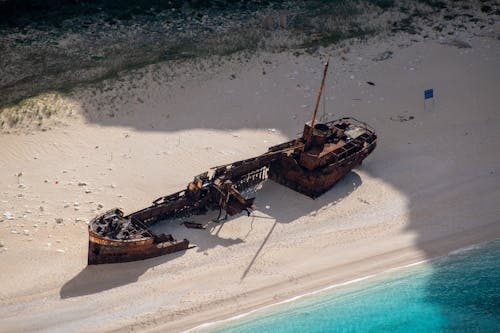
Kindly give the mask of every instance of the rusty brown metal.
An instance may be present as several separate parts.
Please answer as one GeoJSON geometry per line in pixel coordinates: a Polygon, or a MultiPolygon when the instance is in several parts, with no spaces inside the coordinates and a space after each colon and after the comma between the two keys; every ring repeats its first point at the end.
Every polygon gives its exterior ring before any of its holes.
{"type": "MultiPolygon", "coordinates": [[[[99,264],[139,260],[188,249],[189,241],[185,239],[181,241],[176,240],[170,235],[155,235],[148,227],[162,220],[205,213],[209,210],[223,210],[230,216],[245,212],[249,215],[255,209],[254,198],[247,198],[242,195],[241,191],[268,178],[312,198],[316,198],[328,190],[347,173],[362,162],[376,147],[377,137],[373,129],[364,123],[351,118],[343,118],[330,122],[317,124],[313,127],[306,122],[302,137],[268,148],[268,152],[258,156],[213,168],[211,178],[208,171],[195,177],[184,190],[156,199],[151,206],[124,216],[121,210],[114,209],[94,218],[89,225],[89,247],[88,264],[99,264]]],[[[200,228],[193,224],[185,226],[200,228]]]]}
{"type": "MultiPolygon", "coordinates": [[[[160,221],[186,216],[204,214],[209,210],[219,210],[218,221],[223,210],[230,216],[245,212],[249,215],[255,209],[254,198],[247,198],[239,192],[268,178],[314,199],[327,191],[345,175],[362,162],[376,148],[377,138],[374,130],[366,124],[353,118],[344,118],[324,123],[314,123],[328,68],[328,61],[324,70],[323,77],[312,121],[305,124],[301,137],[269,148],[268,152],[255,157],[212,168],[212,175],[206,172],[194,177],[184,190],[154,200],[151,206],[124,216],[121,210],[113,209],[92,219],[89,225],[89,241],[88,264],[101,264],[139,260],[188,249],[189,241],[185,239],[181,241],[176,240],[170,235],[156,235],[148,227],[160,221]]],[[[185,227],[203,229],[202,225],[190,222],[184,222],[185,227]]]]}

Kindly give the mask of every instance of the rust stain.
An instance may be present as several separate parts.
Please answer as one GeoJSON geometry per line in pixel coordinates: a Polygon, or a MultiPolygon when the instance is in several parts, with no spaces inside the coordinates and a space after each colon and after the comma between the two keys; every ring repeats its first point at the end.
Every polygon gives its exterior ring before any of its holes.
{"type": "Polygon", "coordinates": [[[343,118],[327,123],[318,123],[312,128],[310,122],[305,124],[302,137],[270,148],[262,155],[213,168],[211,177],[208,171],[195,177],[184,190],[156,199],[151,206],[124,216],[122,211],[118,209],[110,210],[92,219],[89,225],[89,243],[88,264],[97,264],[123,262],[144,259],[189,249],[189,240],[176,240],[170,235],[156,235],[148,228],[155,223],[173,218],[204,214],[209,210],[225,211],[230,216],[245,212],[249,215],[255,209],[254,198],[246,198],[239,192],[268,178],[312,198],[316,198],[328,190],[347,173],[362,162],[376,147],[377,137],[373,129],[363,123],[352,118],[343,118]]]}
{"type": "MultiPolygon", "coordinates": [[[[312,121],[306,123],[301,137],[269,148],[267,152],[258,156],[216,167],[195,177],[184,190],[156,199],[151,206],[125,216],[121,210],[117,209],[110,210],[92,219],[89,225],[89,241],[88,264],[112,263],[139,260],[189,249],[189,240],[176,240],[170,235],[156,235],[149,228],[152,224],[174,218],[204,214],[209,210],[219,210],[219,217],[225,210],[225,218],[244,212],[250,215],[255,208],[254,199],[243,196],[241,191],[267,179],[270,179],[314,199],[327,191],[348,172],[361,163],[376,148],[377,138],[374,130],[368,125],[353,118],[344,118],[324,123],[314,123],[324,81],[323,77],[320,93],[312,121]]],[[[186,227],[199,228],[200,226],[187,221],[186,227]]],[[[324,77],[327,71],[328,62],[325,67],[324,77]]]]}

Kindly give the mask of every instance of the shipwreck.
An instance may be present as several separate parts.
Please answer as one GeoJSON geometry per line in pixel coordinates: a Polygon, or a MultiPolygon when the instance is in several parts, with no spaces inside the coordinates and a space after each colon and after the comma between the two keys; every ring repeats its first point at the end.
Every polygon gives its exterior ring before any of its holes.
{"type": "Polygon", "coordinates": [[[255,209],[254,198],[247,198],[242,195],[242,191],[267,179],[274,181],[314,199],[327,191],[346,174],[361,163],[376,148],[377,138],[374,130],[365,123],[352,118],[343,118],[323,123],[316,123],[315,121],[328,67],[328,62],[324,70],[323,77],[312,119],[304,125],[302,135],[296,139],[271,147],[261,155],[213,168],[208,172],[198,175],[181,191],[156,199],[151,206],[126,215],[118,208],[107,211],[91,220],[88,227],[89,237],[88,265],[123,262],[145,259],[188,249],[190,245],[187,239],[177,240],[171,235],[153,233],[150,228],[153,224],[175,218],[203,214],[210,210],[219,210],[219,219],[224,210],[226,217],[245,212],[249,215],[255,209]]]}

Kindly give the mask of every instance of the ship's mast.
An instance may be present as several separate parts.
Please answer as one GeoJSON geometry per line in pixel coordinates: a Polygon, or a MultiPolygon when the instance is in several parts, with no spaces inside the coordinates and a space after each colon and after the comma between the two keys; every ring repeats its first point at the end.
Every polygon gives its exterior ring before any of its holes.
{"type": "Polygon", "coordinates": [[[312,130],[314,130],[314,126],[317,113],[317,112],[321,98],[322,93],[324,86],[325,81],[328,68],[329,64],[329,58],[325,65],[322,81],[317,99],[316,105],[314,111],[313,117],[311,123],[310,127],[311,125],[312,130]]]}

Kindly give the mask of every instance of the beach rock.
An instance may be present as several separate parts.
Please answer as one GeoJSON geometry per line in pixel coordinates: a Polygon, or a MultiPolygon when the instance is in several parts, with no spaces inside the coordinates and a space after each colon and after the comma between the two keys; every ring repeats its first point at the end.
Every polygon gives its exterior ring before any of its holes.
{"type": "Polygon", "coordinates": [[[399,116],[391,117],[390,116],[390,120],[394,121],[403,122],[404,122],[415,119],[414,118],[414,116],[408,115],[397,115],[399,116]]]}
{"type": "Polygon", "coordinates": [[[386,60],[392,57],[393,53],[392,51],[384,51],[376,56],[371,60],[376,61],[381,61],[386,60]]]}
{"type": "Polygon", "coordinates": [[[3,215],[6,220],[13,220],[15,218],[13,213],[12,213],[8,211],[6,211],[3,215]]]}
{"type": "Polygon", "coordinates": [[[453,40],[449,40],[441,41],[440,44],[448,45],[456,47],[460,49],[468,48],[472,48],[472,46],[468,43],[464,41],[456,39],[451,39],[453,40]]]}

